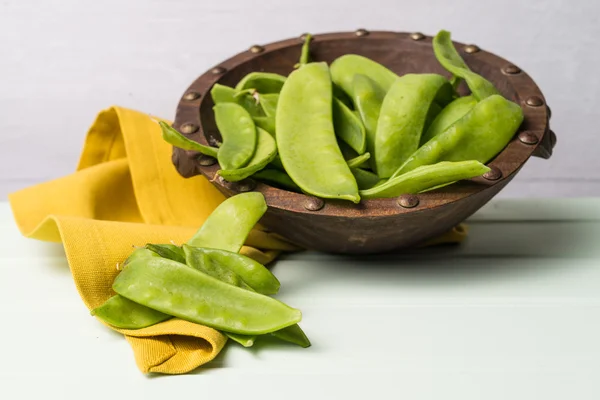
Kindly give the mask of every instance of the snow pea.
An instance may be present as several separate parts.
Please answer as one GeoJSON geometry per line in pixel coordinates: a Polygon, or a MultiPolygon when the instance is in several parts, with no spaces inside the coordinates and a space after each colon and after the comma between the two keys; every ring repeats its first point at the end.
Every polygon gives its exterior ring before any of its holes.
{"type": "Polygon", "coordinates": [[[145,248],[152,251],[162,257],[165,258],[180,262],[185,263],[185,255],[183,249],[179,246],[172,244],[153,244],[147,243],[145,248]]]}
{"type": "Polygon", "coordinates": [[[276,138],[282,163],[290,177],[304,191],[317,197],[343,199],[358,203],[360,199],[355,179],[345,161],[337,144],[332,117],[332,86],[327,63],[317,62],[304,65],[290,74],[281,91],[276,113],[276,138]]]}
{"type": "Polygon", "coordinates": [[[124,262],[121,266],[121,268],[123,268],[128,264],[133,261],[137,259],[142,259],[154,257],[160,257],[160,255],[155,252],[145,248],[136,248],[129,256],[124,262]]]}
{"type": "Polygon", "coordinates": [[[372,188],[380,182],[380,178],[372,172],[359,168],[350,168],[357,182],[358,187],[362,190],[372,188]]]}
{"type": "Polygon", "coordinates": [[[230,170],[224,169],[218,171],[217,173],[226,180],[229,181],[234,182],[242,180],[262,169],[274,159],[277,154],[277,149],[276,142],[270,134],[261,128],[256,128],[258,136],[256,150],[253,156],[245,167],[230,170]]]}
{"type": "Polygon", "coordinates": [[[107,323],[118,328],[129,329],[138,329],[153,325],[171,318],[170,315],[158,311],[139,304],[119,295],[115,295],[110,298],[102,305],[92,310],[91,314],[97,317],[107,323]]]}
{"type": "Polygon", "coordinates": [[[218,249],[201,248],[183,244],[183,248],[185,255],[187,264],[191,266],[195,265],[204,264],[202,269],[206,270],[217,271],[226,269],[232,272],[236,275],[249,287],[256,292],[267,295],[275,294],[279,291],[280,283],[276,277],[265,266],[250,258],[240,254],[218,249]]]}
{"type": "Polygon", "coordinates": [[[419,146],[421,136],[427,115],[432,103],[444,104],[452,100],[452,88],[447,79],[437,74],[406,74],[397,80],[388,91],[382,104],[375,137],[374,155],[377,174],[382,178],[390,177],[419,146]]]}
{"type": "Polygon", "coordinates": [[[367,152],[363,154],[349,160],[347,160],[347,163],[350,168],[356,168],[361,166],[370,159],[370,153],[367,152]]]}
{"type": "Polygon", "coordinates": [[[259,103],[267,117],[275,117],[277,105],[279,97],[279,93],[269,93],[265,94],[259,94],[259,103]]]}
{"type": "Polygon", "coordinates": [[[359,154],[363,154],[366,150],[366,135],[365,128],[359,117],[340,100],[334,97],[332,110],[333,114],[334,129],[337,136],[346,143],[359,154]]]}
{"type": "Polygon", "coordinates": [[[361,74],[357,74],[352,79],[351,96],[358,114],[365,128],[366,136],[366,150],[373,155],[370,161],[371,169],[376,172],[375,153],[375,140],[378,121],[383,100],[386,92],[379,88],[376,83],[367,76],[361,74]]]}
{"type": "Polygon", "coordinates": [[[222,103],[214,106],[215,120],[222,137],[222,144],[219,149],[218,154],[218,160],[221,167],[226,170],[236,169],[245,166],[250,160],[255,153],[257,138],[256,128],[251,116],[244,108],[237,104],[233,103],[222,103]]]}
{"type": "Polygon", "coordinates": [[[161,258],[151,258],[132,262],[116,277],[112,289],[122,296],[158,311],[186,320],[224,331],[247,335],[267,334],[298,323],[302,317],[301,312],[273,298],[228,284],[178,262],[161,258]]]}
{"type": "Polygon", "coordinates": [[[239,105],[246,109],[252,117],[256,117],[265,116],[265,114],[261,107],[253,96],[248,93],[239,93],[233,88],[217,83],[212,86],[211,93],[211,97],[215,105],[222,103],[234,103],[239,105]]]}
{"type": "Polygon", "coordinates": [[[361,190],[361,196],[366,199],[373,198],[384,198],[395,197],[405,194],[415,194],[436,187],[457,181],[471,178],[482,175],[491,169],[478,161],[470,160],[469,161],[451,162],[441,162],[431,165],[425,165],[417,168],[411,171],[391,179],[382,184],[366,190],[361,190]]]}
{"type": "Polygon", "coordinates": [[[271,333],[274,336],[280,339],[300,346],[304,348],[310,347],[311,345],[310,341],[306,335],[300,327],[296,324],[271,333]]]}
{"type": "Polygon", "coordinates": [[[253,120],[257,128],[258,127],[259,127],[270,134],[273,137],[277,136],[276,135],[276,124],[275,117],[269,116],[266,116],[262,117],[253,117],[253,120]]]}
{"type": "Polygon", "coordinates": [[[237,274],[229,268],[219,263],[214,263],[210,261],[210,256],[206,253],[200,250],[195,249],[202,249],[190,246],[184,244],[183,247],[185,254],[185,260],[184,264],[201,272],[217,279],[222,282],[238,287],[249,290],[253,289],[237,274]]]}
{"type": "Polygon", "coordinates": [[[239,93],[245,90],[253,89],[262,94],[271,93],[279,93],[287,77],[279,74],[266,72],[251,72],[239,81],[235,87],[235,91],[239,93]]]}
{"type": "Polygon", "coordinates": [[[280,170],[276,169],[264,169],[257,172],[252,177],[256,179],[267,183],[272,185],[289,191],[301,193],[302,191],[286,173],[280,170]]]}
{"type": "Polygon", "coordinates": [[[256,224],[267,210],[267,206],[263,195],[258,192],[247,192],[230,197],[222,202],[211,214],[191,239],[186,242],[191,246],[222,249],[238,253],[251,230],[256,224]]]}
{"type": "Polygon", "coordinates": [[[472,93],[477,100],[482,100],[492,95],[498,94],[497,90],[491,82],[470,70],[462,58],[456,50],[451,40],[450,32],[441,29],[433,39],[433,48],[435,56],[442,66],[456,77],[464,79],[472,93]]]}
{"type": "Polygon", "coordinates": [[[352,98],[354,98],[353,80],[355,75],[359,74],[367,76],[374,82],[378,89],[384,92],[388,91],[394,82],[398,79],[397,75],[382,65],[372,60],[362,56],[353,54],[349,54],[339,57],[331,63],[331,77],[333,82],[343,90],[352,98]]]}
{"type": "Polygon", "coordinates": [[[226,336],[245,347],[252,347],[257,337],[256,335],[244,335],[228,332],[223,332],[226,336]]]}
{"type": "Polygon", "coordinates": [[[444,108],[440,112],[430,125],[421,138],[421,145],[422,145],[434,137],[440,134],[448,128],[448,127],[471,111],[477,102],[477,100],[472,96],[463,96],[465,97],[460,97],[454,100],[444,108]]]}
{"type": "Polygon", "coordinates": [[[426,132],[429,128],[430,126],[437,117],[442,110],[442,106],[441,106],[435,102],[433,102],[430,106],[426,117],[423,129],[423,132],[426,132]]]}
{"type": "Polygon", "coordinates": [[[216,158],[218,154],[219,149],[217,148],[206,146],[199,143],[191,140],[186,137],[163,121],[158,121],[162,131],[162,136],[165,141],[170,144],[176,147],[186,150],[196,151],[202,154],[216,158]]]}
{"type": "Polygon", "coordinates": [[[475,160],[486,163],[504,149],[518,129],[523,120],[523,112],[519,106],[499,95],[492,95],[477,103],[470,112],[450,126],[442,133],[434,137],[422,146],[394,173],[393,177],[399,176],[420,166],[437,163],[441,161],[458,161],[475,160]]]}

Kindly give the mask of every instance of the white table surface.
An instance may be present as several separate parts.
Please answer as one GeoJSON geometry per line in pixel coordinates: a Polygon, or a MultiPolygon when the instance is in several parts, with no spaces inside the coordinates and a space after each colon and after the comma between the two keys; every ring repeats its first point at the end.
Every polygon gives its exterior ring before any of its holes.
{"type": "Polygon", "coordinates": [[[100,325],[85,309],[73,284],[62,246],[23,238],[17,230],[7,203],[0,203],[0,345],[0,399],[40,398],[83,399],[249,398],[322,399],[370,398],[443,399],[600,399],[600,199],[571,199],[567,200],[501,200],[488,205],[472,218],[470,238],[460,248],[440,249],[423,254],[352,258],[305,252],[285,257],[273,269],[283,284],[279,298],[304,312],[302,326],[314,344],[309,350],[283,345],[259,345],[247,350],[231,343],[213,362],[186,376],[145,376],[137,370],[131,349],[122,336],[100,325]]]}

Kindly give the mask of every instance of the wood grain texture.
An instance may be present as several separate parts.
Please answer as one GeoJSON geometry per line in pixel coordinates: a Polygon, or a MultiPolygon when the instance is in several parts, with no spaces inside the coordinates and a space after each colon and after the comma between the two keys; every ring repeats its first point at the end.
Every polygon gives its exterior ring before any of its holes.
{"type": "Polygon", "coordinates": [[[593,1],[569,2],[565,0],[531,1],[508,0],[493,3],[470,0],[416,2],[404,0],[372,0],[369,4],[336,0],[307,0],[299,2],[226,0],[215,2],[185,0],[177,1],[108,0],[101,2],[70,0],[5,0],[0,2],[0,45],[3,50],[0,65],[0,199],[13,190],[68,174],[75,168],[86,131],[99,111],[115,104],[173,119],[177,102],[189,82],[213,65],[255,44],[264,44],[303,33],[352,30],[361,27],[373,30],[418,31],[431,35],[443,28],[451,31],[455,40],[478,45],[512,61],[529,73],[542,88],[553,113],[552,127],[563,139],[551,161],[530,160],[512,184],[502,191],[501,196],[548,195],[555,196],[600,195],[598,147],[600,138],[595,132],[595,122],[600,116],[597,106],[600,81],[596,68],[600,61],[600,53],[591,50],[600,31],[597,20],[600,4],[593,1]],[[526,189],[534,181],[536,189],[526,189]]]}

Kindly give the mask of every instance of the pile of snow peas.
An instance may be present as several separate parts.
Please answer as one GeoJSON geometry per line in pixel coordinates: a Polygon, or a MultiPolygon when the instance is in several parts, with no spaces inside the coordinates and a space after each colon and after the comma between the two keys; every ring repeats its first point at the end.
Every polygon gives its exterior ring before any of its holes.
{"type": "Polygon", "coordinates": [[[173,145],[217,158],[220,166],[219,175],[227,181],[237,181],[250,177],[283,189],[304,193],[326,199],[340,199],[359,203],[361,199],[396,197],[405,194],[416,194],[482,175],[490,170],[485,164],[503,150],[517,131],[523,120],[521,107],[503,97],[487,79],[471,71],[454,47],[449,32],[442,30],[433,39],[434,54],[442,66],[451,73],[451,78],[429,73],[398,75],[377,62],[356,54],[343,55],[330,63],[309,61],[311,36],[307,34],[296,69],[287,76],[266,72],[249,72],[234,88],[216,83],[211,89],[216,123],[222,138],[220,148],[203,146],[188,139],[163,123],[163,138],[173,145]],[[463,79],[470,90],[470,95],[461,97],[455,90],[463,79]]]}
{"type": "Polygon", "coordinates": [[[270,296],[278,293],[281,284],[266,266],[238,253],[250,232],[266,211],[267,207],[263,194],[256,192],[249,192],[230,197],[215,209],[194,236],[181,246],[173,244],[148,244],[133,251],[120,267],[120,271],[113,283],[112,288],[116,294],[90,313],[111,326],[126,329],[141,329],[175,317],[214,328],[245,347],[251,347],[257,339],[266,334],[303,347],[310,347],[310,341],[298,325],[302,317],[301,312],[270,296]]]}

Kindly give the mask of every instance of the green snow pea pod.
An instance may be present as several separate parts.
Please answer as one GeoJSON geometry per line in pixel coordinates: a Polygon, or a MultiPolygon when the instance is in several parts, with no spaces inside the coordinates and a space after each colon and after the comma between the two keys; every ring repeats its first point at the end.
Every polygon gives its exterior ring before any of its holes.
{"type": "Polygon", "coordinates": [[[436,57],[442,66],[456,77],[464,79],[472,93],[477,100],[482,100],[492,95],[499,93],[491,82],[479,75],[471,71],[454,47],[451,38],[450,32],[442,30],[433,38],[433,49],[436,57]]]}
{"type": "Polygon", "coordinates": [[[450,126],[442,133],[434,137],[418,149],[392,176],[396,177],[423,165],[433,164],[443,161],[458,161],[475,160],[486,163],[503,150],[517,131],[523,120],[523,114],[521,108],[516,104],[499,95],[493,95],[477,103],[473,109],[463,117],[450,126]]]}
{"type": "Polygon", "coordinates": [[[276,169],[264,169],[253,174],[253,178],[266,183],[289,191],[301,193],[301,189],[296,185],[286,173],[280,170],[276,169]]]}
{"type": "Polygon", "coordinates": [[[360,199],[356,182],[339,149],[334,130],[332,115],[332,87],[327,64],[323,62],[305,64],[289,75],[281,91],[276,114],[276,138],[281,160],[291,179],[306,192],[317,197],[343,199],[358,203],[360,199]]]}
{"type": "Polygon", "coordinates": [[[423,132],[426,132],[435,119],[439,114],[442,110],[442,106],[441,106],[434,102],[430,105],[425,121],[424,125],[423,132]]]}
{"type": "Polygon", "coordinates": [[[359,154],[363,154],[366,150],[366,135],[365,128],[359,117],[340,100],[334,97],[332,110],[333,114],[334,129],[337,136],[346,143],[359,154]]]}
{"type": "Polygon", "coordinates": [[[229,268],[219,263],[212,263],[208,254],[204,252],[194,250],[199,248],[192,247],[184,244],[183,248],[185,252],[186,259],[184,264],[201,272],[217,279],[222,282],[238,287],[249,290],[252,290],[241,277],[229,268]]]}
{"type": "Polygon", "coordinates": [[[253,117],[253,120],[257,128],[258,127],[259,127],[270,134],[273,137],[277,136],[276,135],[276,122],[275,117],[270,116],[267,116],[263,117],[253,117]]]}
{"type": "Polygon", "coordinates": [[[246,166],[241,168],[228,170],[224,169],[217,172],[223,178],[228,181],[234,182],[242,180],[252,175],[267,166],[275,157],[277,153],[277,148],[276,143],[272,136],[269,133],[262,129],[257,127],[258,139],[255,153],[246,166]]]}
{"type": "Polygon", "coordinates": [[[192,265],[204,264],[203,269],[212,270],[228,269],[239,277],[248,286],[253,290],[259,293],[267,295],[275,294],[279,291],[280,283],[270,270],[256,261],[243,255],[224,250],[217,249],[203,248],[183,245],[188,265],[192,265]]]}
{"type": "Polygon", "coordinates": [[[469,160],[470,161],[450,162],[441,162],[431,165],[424,165],[404,174],[391,179],[384,183],[373,188],[361,191],[362,198],[386,198],[399,196],[403,194],[416,194],[428,189],[461,180],[476,177],[488,172],[491,169],[477,161],[469,160]]]}
{"type": "Polygon", "coordinates": [[[310,347],[311,345],[310,341],[306,335],[300,327],[296,324],[274,332],[270,334],[280,339],[300,346],[304,348],[310,347]]]}
{"type": "Polygon", "coordinates": [[[380,178],[374,173],[360,168],[350,168],[357,182],[359,189],[363,190],[372,188],[380,182],[380,178]]]}
{"type": "Polygon", "coordinates": [[[218,156],[218,160],[221,167],[226,170],[241,168],[247,164],[255,153],[257,138],[256,128],[251,116],[244,108],[234,103],[222,103],[214,106],[215,120],[222,137],[222,144],[219,149],[218,156]]]}
{"type": "Polygon", "coordinates": [[[215,105],[222,103],[234,103],[239,105],[246,109],[252,117],[264,116],[265,114],[256,98],[248,93],[239,93],[233,88],[216,83],[213,86],[210,93],[215,105]]]}
{"type": "Polygon", "coordinates": [[[206,146],[191,140],[182,135],[182,134],[164,122],[162,121],[158,121],[162,131],[162,136],[165,141],[170,144],[176,147],[186,150],[198,151],[202,154],[216,158],[218,154],[219,149],[217,148],[206,146]]]}
{"type": "Polygon", "coordinates": [[[125,267],[131,262],[138,259],[144,259],[154,257],[160,257],[160,255],[155,252],[145,248],[136,248],[123,263],[121,266],[121,269],[125,267]]]}
{"type": "Polygon", "coordinates": [[[369,154],[368,152],[356,157],[349,160],[347,160],[347,165],[351,168],[357,168],[361,166],[370,159],[370,152],[369,154]]]}
{"type": "Polygon", "coordinates": [[[383,100],[385,96],[385,92],[376,85],[367,75],[357,74],[352,78],[352,98],[356,109],[364,125],[366,134],[366,150],[373,155],[370,161],[371,168],[376,172],[375,153],[375,140],[378,121],[383,100]]]}
{"type": "Polygon", "coordinates": [[[377,174],[382,178],[390,177],[404,162],[408,157],[418,149],[426,118],[431,105],[434,101],[439,104],[450,102],[452,97],[452,89],[447,79],[437,74],[406,74],[397,80],[392,86],[384,98],[381,109],[376,131],[374,155],[377,174]]]}
{"type": "Polygon", "coordinates": [[[352,100],[347,93],[343,91],[340,87],[334,84],[332,84],[333,96],[340,101],[348,108],[351,110],[354,110],[354,104],[353,106],[352,100]]]}
{"type": "Polygon", "coordinates": [[[279,74],[266,72],[251,72],[239,81],[235,87],[236,92],[240,93],[241,92],[248,89],[254,89],[258,92],[263,94],[270,93],[279,93],[287,77],[279,74]]]}
{"type": "Polygon", "coordinates": [[[191,239],[187,241],[187,245],[198,247],[215,248],[238,253],[251,230],[256,224],[267,210],[267,206],[263,195],[258,192],[249,192],[235,195],[223,201],[210,215],[200,228],[191,239]]]}
{"type": "Polygon", "coordinates": [[[145,248],[154,252],[160,256],[169,259],[180,262],[185,263],[185,255],[183,249],[179,246],[172,244],[155,244],[147,243],[145,248]]]}
{"type": "Polygon", "coordinates": [[[279,93],[269,93],[267,94],[259,94],[259,103],[267,117],[275,117],[277,105],[279,98],[279,93]]]}
{"type": "Polygon", "coordinates": [[[358,74],[368,76],[383,93],[387,92],[395,81],[399,78],[397,75],[382,65],[374,61],[362,56],[353,54],[347,54],[338,58],[331,63],[331,78],[334,84],[338,86],[348,94],[351,98],[355,98],[353,78],[358,74]]]}
{"type": "Polygon", "coordinates": [[[228,284],[178,262],[161,258],[151,258],[133,262],[117,276],[113,284],[113,290],[122,296],[158,311],[189,321],[205,325],[219,330],[246,335],[254,335],[270,333],[298,323],[302,317],[301,312],[273,298],[228,284]]]}
{"type": "Polygon", "coordinates": [[[244,335],[228,332],[221,332],[231,339],[240,344],[244,347],[252,347],[255,341],[257,336],[255,335],[244,335]]]}
{"type": "Polygon", "coordinates": [[[452,124],[460,119],[473,109],[477,101],[473,96],[467,96],[463,97],[460,97],[454,100],[443,109],[432,122],[421,138],[421,145],[427,142],[447,129],[452,124]]]}
{"type": "Polygon", "coordinates": [[[129,329],[139,329],[156,324],[171,318],[171,316],[139,304],[119,295],[114,295],[102,305],[92,310],[91,314],[97,317],[107,323],[118,328],[129,329]]]}

